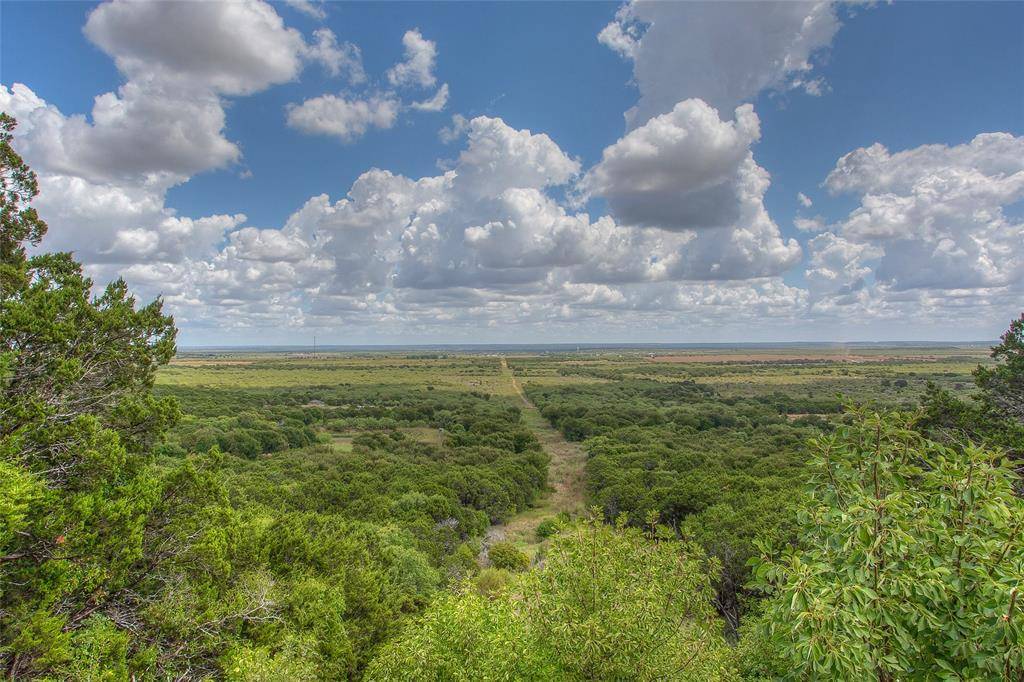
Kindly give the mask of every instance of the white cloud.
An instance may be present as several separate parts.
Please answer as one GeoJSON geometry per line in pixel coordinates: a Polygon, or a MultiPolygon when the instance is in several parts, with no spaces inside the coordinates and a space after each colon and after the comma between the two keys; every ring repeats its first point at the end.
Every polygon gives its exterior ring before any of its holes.
{"type": "Polygon", "coordinates": [[[628,224],[676,229],[719,227],[734,223],[740,217],[740,185],[745,175],[756,171],[750,147],[760,136],[759,119],[749,104],[736,109],[736,121],[722,121],[715,110],[699,99],[680,101],[670,112],[652,119],[604,150],[601,161],[588,173],[582,184],[590,194],[605,197],[617,220],[628,224]]]}
{"type": "Polygon", "coordinates": [[[364,135],[370,128],[387,129],[394,125],[401,104],[389,94],[373,96],[365,100],[355,99],[349,100],[333,95],[325,95],[305,100],[299,105],[291,104],[286,107],[288,125],[307,134],[316,134],[334,136],[345,142],[350,142],[364,135]]]}
{"type": "Polygon", "coordinates": [[[37,107],[30,114],[34,131],[25,137],[27,150],[41,170],[85,178],[92,182],[111,182],[171,186],[201,172],[236,163],[242,155],[238,147],[224,136],[226,120],[222,97],[251,94],[297,78],[306,60],[319,61],[332,73],[347,72],[354,83],[364,78],[357,47],[339,44],[333,33],[323,27],[314,33],[315,42],[308,44],[297,30],[287,27],[271,5],[261,0],[192,3],[172,2],[143,3],[118,0],[100,5],[90,13],[84,29],[86,36],[112,58],[128,81],[115,92],[97,96],[90,121],[83,116],[65,117],[53,107],[37,107]]]}
{"type": "Polygon", "coordinates": [[[826,231],[827,226],[823,217],[819,215],[812,218],[808,218],[797,216],[793,222],[795,227],[802,232],[816,233],[826,231]]]}
{"type": "Polygon", "coordinates": [[[435,112],[439,112],[443,110],[447,104],[449,95],[449,86],[445,82],[432,97],[426,100],[415,102],[411,105],[413,109],[422,111],[435,112]]]}
{"type": "Polygon", "coordinates": [[[860,205],[836,227],[847,239],[879,245],[885,251],[875,276],[891,289],[931,288],[961,289],[1021,286],[1024,275],[1024,222],[1005,214],[1004,209],[1024,198],[1024,139],[1005,133],[980,134],[968,143],[954,146],[928,145],[893,154],[879,144],[853,151],[841,158],[824,183],[831,192],[859,193],[860,205]]]}
{"type": "Polygon", "coordinates": [[[22,152],[39,171],[81,177],[95,183],[114,182],[169,186],[183,181],[193,174],[235,162],[241,156],[238,147],[223,137],[224,111],[217,97],[206,93],[179,93],[151,85],[144,87],[130,81],[121,87],[118,94],[108,93],[95,98],[91,123],[83,116],[65,116],[55,107],[43,101],[25,85],[0,86],[0,97],[4,110],[12,112],[19,120],[18,134],[22,152]]]}
{"type": "Polygon", "coordinates": [[[319,62],[333,76],[338,76],[345,73],[349,82],[353,84],[358,84],[366,81],[366,75],[362,63],[361,51],[356,45],[347,42],[339,44],[336,35],[328,28],[319,28],[313,34],[315,41],[304,48],[303,54],[309,60],[319,62]]]}
{"type": "Polygon", "coordinates": [[[411,29],[404,34],[402,39],[405,60],[396,64],[387,72],[387,78],[391,85],[398,87],[403,86],[433,87],[437,81],[433,73],[437,55],[437,48],[435,42],[424,38],[418,29],[411,29]]]}
{"type": "Polygon", "coordinates": [[[90,117],[64,114],[23,85],[0,86],[0,107],[18,117],[17,147],[38,174],[41,192],[37,205],[50,224],[46,248],[74,250],[86,263],[175,263],[212,257],[225,234],[245,220],[243,215],[219,215],[196,218],[182,217],[164,204],[167,190],[201,172],[234,164],[242,157],[238,146],[225,137],[224,96],[249,94],[297,78],[305,59],[316,59],[341,66],[335,52],[343,50],[325,28],[317,33],[317,43],[309,47],[297,31],[287,27],[269,4],[256,0],[227,3],[139,3],[118,1],[100,5],[89,14],[84,34],[112,58],[127,81],[116,91],[96,96],[90,117]]]}
{"type": "Polygon", "coordinates": [[[810,208],[813,204],[812,200],[806,195],[802,192],[798,192],[797,199],[801,206],[805,208],[810,208]]]}
{"type": "Polygon", "coordinates": [[[625,4],[597,37],[601,42],[633,62],[634,80],[640,92],[640,102],[626,114],[630,128],[642,125],[655,116],[670,111],[680,100],[699,97],[721,112],[731,111],[741,103],[751,100],[762,90],[800,88],[811,94],[820,94],[825,83],[812,76],[814,55],[830,44],[840,25],[833,4],[828,2],[770,2],[748,3],[720,2],[651,2],[640,0],[625,4]]]}
{"type": "Polygon", "coordinates": [[[611,49],[624,58],[632,60],[636,58],[642,36],[646,27],[641,22],[635,21],[632,17],[632,7],[628,2],[616,12],[615,20],[606,25],[598,34],[598,41],[611,49]]]}
{"type": "MultiPolygon", "coordinates": [[[[930,145],[894,154],[877,144],[842,157],[826,181],[827,190],[855,194],[859,206],[841,221],[796,216],[795,226],[807,234],[806,288],[786,284],[779,276],[799,262],[801,246],[783,236],[763,205],[770,178],[751,153],[761,132],[751,105],[734,106],[765,88],[822,89],[809,55],[828,44],[838,24],[831,7],[803,5],[751,6],[749,12],[773,15],[720,40],[733,8],[630,5],[600,39],[634,61],[641,97],[634,129],[609,147],[590,171],[546,134],[511,127],[500,118],[457,116],[439,134],[445,142],[465,141],[447,172],[414,179],[376,168],[362,174],[340,200],[313,196],[279,229],[247,228],[244,214],[186,217],[166,205],[167,190],[203,171],[236,164],[241,150],[225,136],[225,100],[297,78],[304,64],[314,61],[356,84],[365,79],[358,50],[323,27],[308,40],[282,22],[269,4],[255,1],[200,8],[201,27],[172,6],[103,5],[91,15],[88,35],[117,62],[127,80],[117,92],[98,96],[90,116],[66,116],[24,86],[0,87],[0,107],[19,117],[16,146],[39,172],[42,191],[36,206],[52,226],[44,248],[75,250],[99,281],[122,273],[142,296],[163,293],[177,320],[190,330],[208,329],[215,337],[241,329],[283,330],[371,325],[376,335],[427,331],[451,337],[460,330],[476,341],[486,329],[599,336],[617,331],[628,339],[639,329],[691,329],[695,326],[778,324],[784,336],[797,320],[971,319],[1018,306],[1024,286],[1024,227],[1014,206],[1024,197],[1024,142],[1008,134],[989,134],[958,146],[930,145]],[[709,48],[734,50],[723,59],[722,84],[709,81],[699,71],[709,48]],[[570,199],[578,193],[605,199],[610,214],[593,217],[570,199]],[[658,53],[680,66],[678,79],[657,63],[658,53]],[[180,45],[160,34],[178,30],[180,45]],[[672,43],[670,27],[683,27],[672,43]]],[[[448,84],[435,80],[436,45],[414,30],[405,35],[406,58],[385,75],[392,87],[437,87],[428,99],[401,101],[397,92],[317,96],[288,108],[287,122],[297,129],[350,141],[372,130],[392,127],[403,110],[441,111],[447,106],[448,84]]],[[[805,194],[796,195],[804,210],[813,204],[805,194]]]]}
{"type": "Polygon", "coordinates": [[[528,129],[517,130],[507,125],[502,119],[480,116],[469,121],[467,148],[459,154],[458,165],[460,171],[457,175],[459,184],[477,196],[494,197],[509,187],[539,188],[566,183],[580,171],[580,162],[565,154],[549,136],[543,133],[534,134],[528,129]]]}
{"type": "MultiPolygon", "coordinates": [[[[159,260],[178,261],[190,255],[208,255],[226,231],[244,220],[244,216],[212,216],[196,219],[180,217],[164,205],[168,187],[187,178],[188,174],[234,158],[234,146],[221,149],[213,139],[205,152],[185,143],[184,134],[201,135],[201,126],[175,136],[176,122],[154,119],[151,131],[134,125],[144,120],[117,110],[116,102],[98,103],[93,127],[81,117],[67,118],[24,86],[17,83],[10,89],[0,85],[0,109],[11,113],[19,120],[15,145],[37,172],[41,192],[35,204],[50,226],[46,248],[73,251],[87,262],[134,262],[159,260]],[[151,138],[152,133],[161,131],[165,124],[171,139],[151,138]]],[[[157,104],[151,101],[142,103],[153,108],[157,104]]]]}
{"type": "Polygon", "coordinates": [[[260,0],[191,3],[173,2],[134,2],[127,0],[115,0],[101,5],[91,12],[84,29],[86,36],[115,60],[119,70],[133,80],[178,85],[188,90],[207,89],[226,95],[249,94],[296,78],[301,68],[305,43],[299,31],[287,27],[271,5],[260,0]]]}
{"type": "Polygon", "coordinates": [[[439,130],[438,135],[441,142],[445,144],[450,144],[461,138],[468,130],[468,119],[459,113],[452,116],[452,122],[449,126],[443,127],[439,130]]]}
{"type": "Polygon", "coordinates": [[[276,262],[299,262],[310,253],[310,246],[302,240],[281,230],[247,227],[233,232],[229,236],[229,244],[223,251],[242,260],[251,260],[271,263],[276,262]]]}
{"type": "Polygon", "coordinates": [[[331,205],[324,196],[310,203],[293,219],[305,234],[317,234],[317,241],[336,264],[336,276],[323,287],[337,296],[361,290],[401,289],[438,290],[465,287],[508,295],[509,290],[549,288],[554,280],[602,284],[701,279],[729,280],[772,275],[794,263],[800,252],[795,243],[783,243],[759,201],[768,180],[760,173],[735,190],[743,196],[742,225],[698,236],[684,232],[622,226],[607,216],[594,221],[585,213],[570,213],[547,192],[572,180],[579,173],[579,163],[564,153],[548,136],[511,128],[498,118],[479,117],[467,122],[468,140],[453,169],[444,175],[413,180],[374,169],[359,178],[346,199],[331,205]]]}
{"type": "Polygon", "coordinates": [[[323,4],[319,2],[314,2],[311,0],[285,0],[286,4],[296,10],[316,20],[324,20],[326,17],[326,10],[323,4]]]}
{"type": "MultiPolygon", "coordinates": [[[[601,161],[589,171],[580,184],[586,196],[605,197],[616,223],[685,234],[684,242],[674,242],[667,254],[663,251],[657,265],[667,279],[733,279],[777,275],[798,263],[801,251],[795,240],[784,240],[762,203],[769,184],[768,174],[755,163],[750,147],[759,137],[759,121],[750,104],[736,108],[735,121],[722,121],[715,110],[698,98],[678,103],[670,113],[655,117],[604,150],[601,161]]],[[[658,237],[664,250],[667,236],[658,237]]]]}
{"type": "Polygon", "coordinates": [[[853,242],[829,232],[819,235],[809,241],[808,248],[810,255],[806,276],[811,289],[817,294],[849,294],[865,287],[865,279],[873,271],[864,262],[882,256],[882,250],[871,245],[853,242]]]}

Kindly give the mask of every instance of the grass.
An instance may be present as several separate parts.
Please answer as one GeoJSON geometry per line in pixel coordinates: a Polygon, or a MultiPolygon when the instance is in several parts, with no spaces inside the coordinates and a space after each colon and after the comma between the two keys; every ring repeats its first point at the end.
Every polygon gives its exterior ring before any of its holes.
{"type": "Polygon", "coordinates": [[[533,557],[544,542],[535,533],[541,521],[562,513],[573,515],[583,512],[584,500],[584,473],[586,454],[580,446],[569,442],[545,420],[523,392],[518,380],[503,356],[500,361],[501,372],[521,402],[524,422],[533,432],[550,458],[548,474],[549,491],[536,506],[511,518],[503,525],[493,528],[487,537],[491,541],[503,539],[514,543],[533,557]]]}

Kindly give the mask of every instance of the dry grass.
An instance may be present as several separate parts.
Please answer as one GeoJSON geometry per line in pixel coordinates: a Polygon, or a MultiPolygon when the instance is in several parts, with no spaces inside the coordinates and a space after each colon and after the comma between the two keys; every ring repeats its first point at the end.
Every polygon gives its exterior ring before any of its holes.
{"type": "Polygon", "coordinates": [[[505,359],[501,358],[501,369],[509,384],[521,400],[524,420],[550,458],[548,480],[550,489],[535,507],[516,515],[504,524],[493,527],[488,534],[487,541],[507,540],[515,543],[530,554],[534,556],[542,543],[537,537],[536,530],[542,521],[560,513],[577,514],[583,511],[585,452],[578,444],[569,442],[543,418],[535,406],[529,401],[505,359]]]}

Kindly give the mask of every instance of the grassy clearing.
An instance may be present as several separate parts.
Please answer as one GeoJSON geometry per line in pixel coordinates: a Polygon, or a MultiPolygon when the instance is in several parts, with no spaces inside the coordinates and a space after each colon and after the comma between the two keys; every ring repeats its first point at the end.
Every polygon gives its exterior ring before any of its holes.
{"type": "Polygon", "coordinates": [[[492,528],[488,536],[489,541],[502,539],[510,541],[534,556],[544,541],[537,537],[537,527],[544,520],[562,513],[574,515],[583,511],[584,501],[584,475],[586,454],[579,445],[566,441],[562,434],[548,423],[526,396],[517,378],[503,356],[500,361],[502,374],[522,403],[523,418],[550,458],[548,473],[549,490],[536,506],[513,517],[504,524],[492,528]]]}

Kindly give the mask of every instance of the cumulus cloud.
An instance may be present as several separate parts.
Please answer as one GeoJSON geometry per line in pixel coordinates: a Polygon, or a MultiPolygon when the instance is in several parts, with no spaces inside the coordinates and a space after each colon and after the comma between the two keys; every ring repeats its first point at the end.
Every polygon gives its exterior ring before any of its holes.
{"type": "Polygon", "coordinates": [[[549,136],[543,133],[534,134],[528,129],[514,129],[499,118],[480,116],[469,121],[467,147],[459,155],[458,164],[461,171],[458,175],[460,185],[479,196],[496,196],[507,187],[539,188],[564,184],[580,172],[580,162],[566,154],[549,136]]]}
{"type": "Polygon", "coordinates": [[[812,218],[797,216],[793,222],[795,227],[802,232],[806,232],[813,233],[822,232],[828,228],[823,217],[819,215],[812,218]]]}
{"type": "Polygon", "coordinates": [[[824,183],[831,192],[859,194],[860,205],[836,226],[842,236],[863,243],[875,244],[885,250],[875,276],[892,289],[934,288],[955,289],[1020,286],[1024,275],[1024,222],[1008,215],[1004,209],[1024,198],[1024,139],[1005,133],[981,134],[964,145],[927,145],[893,154],[880,144],[855,150],[841,158],[824,183]]]}
{"type": "Polygon", "coordinates": [[[411,29],[404,34],[402,40],[404,48],[404,60],[396,64],[388,70],[386,76],[390,84],[397,87],[405,86],[432,87],[436,84],[436,79],[433,73],[437,55],[437,47],[435,42],[424,38],[418,29],[411,29]]]}
{"type": "MultiPolygon", "coordinates": [[[[167,140],[150,138],[142,127],[130,127],[142,121],[129,115],[126,122],[117,112],[100,113],[92,127],[81,117],[66,117],[23,85],[17,84],[10,88],[0,85],[0,109],[12,114],[20,121],[16,132],[18,148],[37,172],[41,192],[35,205],[49,223],[48,248],[74,251],[88,262],[131,262],[181,259],[192,253],[206,255],[228,230],[244,220],[244,216],[212,216],[195,220],[178,216],[164,204],[168,187],[187,178],[189,174],[235,157],[234,145],[222,148],[210,139],[210,148],[201,152],[185,144],[174,150],[167,140]],[[140,138],[133,149],[130,131],[140,138]]],[[[172,132],[177,127],[174,121],[164,121],[172,132]]],[[[160,121],[154,120],[154,131],[160,131],[160,121]]]]}
{"type": "Polygon", "coordinates": [[[115,0],[101,5],[91,12],[84,29],[86,36],[115,60],[118,69],[131,79],[146,82],[174,83],[190,89],[207,89],[227,95],[249,94],[294,79],[301,69],[305,42],[297,30],[287,27],[271,5],[260,0],[193,3],[159,2],[143,3],[126,0],[115,0]]]}
{"type": "MultiPolygon", "coordinates": [[[[794,223],[806,242],[805,287],[785,283],[780,276],[801,261],[801,245],[783,237],[763,204],[771,177],[753,158],[761,123],[746,100],[765,88],[819,88],[812,55],[829,44],[838,22],[830,5],[755,5],[744,10],[765,16],[759,29],[743,25],[724,37],[733,8],[635,4],[622,9],[600,40],[634,62],[641,97],[630,130],[589,170],[545,133],[514,128],[498,117],[454,118],[438,135],[462,147],[441,173],[415,178],[375,168],[364,173],[338,198],[312,196],[277,230],[247,226],[244,214],[183,217],[166,204],[167,190],[200,172],[238,163],[241,150],[225,136],[225,100],[295,79],[311,61],[354,84],[365,82],[359,51],[323,27],[307,39],[284,24],[270,5],[255,1],[201,6],[201,26],[167,3],[155,7],[116,2],[94,10],[86,35],[115,59],[126,80],[118,91],[97,96],[90,116],[67,116],[23,85],[0,87],[0,108],[19,117],[17,147],[39,172],[42,193],[36,205],[52,226],[45,247],[75,250],[99,281],[122,274],[141,295],[163,294],[179,322],[192,331],[372,324],[375,331],[506,329],[512,323],[539,330],[620,330],[626,338],[638,328],[677,328],[723,322],[791,325],[797,319],[907,319],[928,314],[967,320],[995,307],[1019,305],[1024,279],[1024,228],[1014,207],[1024,196],[1024,141],[1006,133],[987,134],[961,145],[929,145],[896,153],[876,144],[841,157],[823,185],[832,193],[853,194],[859,205],[840,221],[797,216],[794,223]],[[719,84],[703,77],[700,53],[712,46],[732,48],[719,84]],[[588,197],[603,199],[608,214],[593,216],[583,208],[588,197]],[[169,27],[182,34],[180,45],[165,37],[169,27]]],[[[372,130],[393,127],[404,110],[441,111],[448,105],[449,85],[434,78],[437,46],[413,29],[404,37],[405,59],[385,74],[387,92],[324,94],[287,107],[286,123],[296,129],[350,142],[372,130]],[[400,95],[406,87],[424,88],[417,99],[400,95]]],[[[804,210],[813,204],[802,192],[796,198],[804,210]]]]}
{"type": "MultiPolygon", "coordinates": [[[[450,85],[443,83],[432,96],[426,99],[403,104],[395,90],[358,95],[342,95],[326,94],[286,106],[286,119],[289,126],[306,133],[333,136],[347,143],[361,137],[371,129],[388,129],[394,126],[402,110],[440,112],[447,106],[450,85]]],[[[414,86],[429,87],[437,83],[433,73],[437,52],[436,43],[423,38],[418,29],[408,30],[403,38],[406,59],[387,70],[386,77],[392,87],[414,86]]],[[[333,33],[327,29],[320,29],[313,33],[316,42],[304,48],[306,56],[319,60],[334,76],[347,71],[350,83],[357,84],[367,81],[358,47],[347,43],[339,45],[333,33]]]]}
{"type": "Polygon", "coordinates": [[[873,271],[864,262],[882,256],[882,250],[869,244],[857,243],[831,233],[823,233],[809,241],[808,248],[810,255],[806,276],[812,290],[817,294],[849,294],[865,287],[865,279],[873,271]]]}
{"type": "Polygon", "coordinates": [[[582,184],[586,192],[606,198],[617,219],[628,224],[676,229],[718,227],[734,223],[740,214],[740,185],[746,175],[757,171],[749,146],[760,137],[759,119],[749,104],[736,108],[735,121],[722,121],[716,111],[698,98],[678,102],[670,112],[652,119],[605,149],[600,162],[588,173],[582,184]]]}
{"type": "Polygon", "coordinates": [[[91,123],[83,116],[65,116],[55,107],[42,100],[27,86],[15,83],[10,89],[0,85],[0,99],[5,110],[18,117],[20,150],[40,171],[83,178],[95,183],[117,182],[164,187],[179,183],[196,173],[230,164],[240,157],[240,150],[222,134],[225,123],[224,111],[216,95],[199,92],[186,94],[128,82],[116,93],[106,93],[95,98],[91,123]]]}
{"type": "Polygon", "coordinates": [[[223,97],[250,94],[297,77],[305,61],[317,60],[341,71],[345,63],[345,50],[325,28],[315,33],[316,41],[307,45],[301,34],[285,25],[272,6],[259,0],[225,3],[138,3],[119,0],[97,6],[88,16],[84,35],[112,58],[126,80],[118,90],[96,96],[90,115],[66,115],[24,85],[0,86],[0,108],[18,117],[17,147],[38,173],[41,192],[37,205],[50,224],[48,247],[73,250],[88,263],[170,263],[210,256],[227,233],[245,220],[243,215],[219,215],[196,218],[182,217],[165,205],[166,191],[199,173],[239,162],[241,150],[224,135],[226,120],[223,97]]]}
{"type": "Polygon", "coordinates": [[[96,97],[90,121],[83,116],[67,116],[38,102],[30,110],[32,132],[25,137],[29,152],[42,170],[85,178],[93,182],[115,181],[170,186],[208,169],[220,168],[239,160],[240,149],[224,136],[225,112],[222,97],[248,95],[297,78],[305,61],[318,61],[334,75],[346,71],[353,83],[364,79],[358,49],[348,44],[340,45],[331,30],[318,28],[310,45],[297,30],[287,27],[271,5],[261,0],[197,3],[154,2],[144,3],[116,0],[98,6],[90,13],[84,29],[85,35],[112,58],[127,81],[115,92],[96,97]]]}
{"type": "Polygon", "coordinates": [[[653,117],[670,111],[677,102],[698,96],[720,111],[726,112],[753,98],[762,90],[799,88],[813,95],[823,92],[825,84],[813,75],[815,53],[829,46],[840,25],[834,6],[828,2],[780,2],[734,3],[660,2],[633,0],[620,8],[615,17],[598,35],[599,41],[633,62],[634,80],[640,92],[640,101],[625,115],[630,128],[641,126],[653,117]]]}
{"type": "Polygon", "coordinates": [[[736,191],[748,194],[740,223],[707,239],[679,231],[621,225],[608,215],[593,221],[587,213],[571,213],[548,192],[575,179],[581,166],[546,135],[512,128],[499,118],[479,117],[465,123],[468,139],[452,170],[442,175],[414,180],[376,169],[361,175],[345,198],[331,205],[325,196],[314,199],[290,221],[311,235],[336,265],[335,276],[321,288],[337,296],[357,291],[470,289],[491,291],[503,296],[513,291],[538,293],[559,282],[612,284],[701,279],[726,280],[770,276],[794,263],[800,249],[793,243],[783,243],[759,202],[767,181],[762,174],[736,191]]]}
{"type": "Polygon", "coordinates": [[[454,114],[450,125],[441,128],[438,133],[438,137],[441,142],[445,144],[450,144],[460,139],[468,130],[468,119],[460,114],[454,114]]]}
{"type": "Polygon", "coordinates": [[[231,233],[229,237],[229,245],[224,249],[225,253],[243,260],[249,260],[265,262],[299,262],[310,253],[309,245],[301,239],[284,231],[275,229],[261,229],[247,227],[231,233]]]}
{"type": "Polygon", "coordinates": [[[717,112],[699,98],[679,102],[671,112],[652,119],[604,150],[601,161],[587,173],[580,184],[585,196],[604,197],[617,223],[669,232],[686,232],[685,247],[677,243],[659,262],[666,277],[677,279],[738,279],[779,274],[797,263],[802,252],[795,240],[784,240],[762,204],[770,176],[755,163],[750,147],[759,137],[759,121],[750,104],[737,107],[734,121],[721,121],[717,112]]]}
{"type": "Polygon", "coordinates": [[[802,192],[798,192],[797,199],[801,206],[805,208],[810,208],[813,204],[812,200],[806,195],[802,192]]]}
{"type": "Polygon", "coordinates": [[[305,100],[300,104],[291,104],[286,107],[288,125],[304,133],[334,136],[345,142],[350,142],[364,135],[370,128],[389,129],[395,124],[401,103],[388,94],[371,96],[369,99],[348,99],[333,95],[325,95],[305,100]]]}

